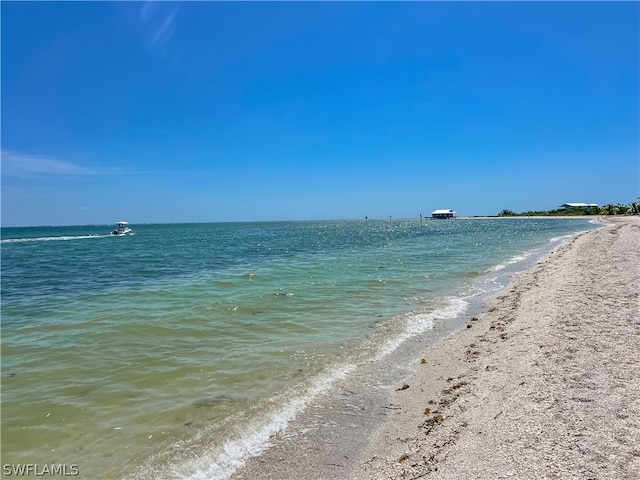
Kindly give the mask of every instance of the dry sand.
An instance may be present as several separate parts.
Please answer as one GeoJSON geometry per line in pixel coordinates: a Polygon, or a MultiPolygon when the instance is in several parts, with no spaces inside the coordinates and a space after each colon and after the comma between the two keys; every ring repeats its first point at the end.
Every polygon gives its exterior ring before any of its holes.
{"type": "Polygon", "coordinates": [[[328,397],[318,400],[262,455],[251,459],[232,479],[348,479],[359,480],[416,479],[640,479],[640,218],[628,217],[609,220],[609,226],[580,235],[542,259],[535,268],[519,274],[509,287],[498,294],[484,314],[468,319],[468,326],[424,347],[411,365],[397,365],[391,357],[386,368],[365,368],[354,381],[369,387],[355,390],[342,383],[328,397]]]}

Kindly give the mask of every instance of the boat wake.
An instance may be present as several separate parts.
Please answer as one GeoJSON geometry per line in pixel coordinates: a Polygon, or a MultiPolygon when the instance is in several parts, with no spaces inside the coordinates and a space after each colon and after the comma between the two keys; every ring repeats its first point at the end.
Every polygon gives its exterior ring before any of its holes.
{"type": "Polygon", "coordinates": [[[50,241],[64,241],[85,239],[89,239],[104,238],[112,236],[110,235],[100,235],[94,234],[96,235],[65,236],[46,237],[28,238],[2,239],[0,243],[4,244],[9,243],[37,242],[50,241]]]}

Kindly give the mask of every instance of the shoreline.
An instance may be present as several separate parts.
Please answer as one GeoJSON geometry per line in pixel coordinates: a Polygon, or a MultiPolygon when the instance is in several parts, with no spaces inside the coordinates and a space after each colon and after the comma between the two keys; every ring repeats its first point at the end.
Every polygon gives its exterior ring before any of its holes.
{"type": "Polygon", "coordinates": [[[518,274],[507,287],[498,292],[483,313],[467,320],[468,328],[428,332],[421,349],[409,355],[395,352],[378,364],[360,366],[354,377],[335,385],[329,394],[313,402],[289,427],[271,439],[269,450],[247,460],[230,479],[303,479],[498,478],[638,478],[640,471],[640,451],[633,441],[640,436],[640,372],[638,363],[640,268],[638,264],[640,225],[636,217],[610,218],[606,227],[580,234],[541,259],[536,266],[518,274]]]}

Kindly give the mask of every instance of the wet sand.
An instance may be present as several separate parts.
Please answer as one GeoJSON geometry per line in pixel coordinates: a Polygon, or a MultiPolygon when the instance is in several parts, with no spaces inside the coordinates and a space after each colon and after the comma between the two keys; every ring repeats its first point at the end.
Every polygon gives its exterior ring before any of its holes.
{"type": "Polygon", "coordinates": [[[607,219],[608,226],[578,236],[539,261],[535,267],[518,275],[508,287],[497,294],[485,311],[457,325],[438,329],[403,346],[380,362],[364,365],[334,386],[329,394],[317,399],[281,433],[272,439],[270,449],[248,461],[231,479],[355,479],[544,479],[640,479],[640,240],[640,218],[634,217],[607,219]]]}

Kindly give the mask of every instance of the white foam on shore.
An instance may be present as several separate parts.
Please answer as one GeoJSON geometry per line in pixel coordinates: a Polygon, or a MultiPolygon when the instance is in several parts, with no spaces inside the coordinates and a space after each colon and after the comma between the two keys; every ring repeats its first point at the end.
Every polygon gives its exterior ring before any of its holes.
{"type": "MultiPolygon", "coordinates": [[[[354,364],[347,364],[336,367],[313,380],[312,384],[305,393],[292,399],[281,409],[272,415],[265,425],[249,429],[240,438],[226,442],[222,448],[222,453],[194,457],[182,463],[170,466],[165,472],[158,474],[154,477],[181,480],[208,480],[213,479],[222,480],[230,478],[250,458],[258,456],[267,450],[271,445],[270,439],[276,434],[285,430],[289,424],[315,399],[328,391],[338,381],[344,378],[358,367],[354,364]]],[[[436,321],[455,318],[467,309],[468,302],[461,298],[451,297],[446,299],[447,305],[430,312],[415,313],[408,316],[406,326],[403,332],[383,344],[373,359],[378,360],[397,349],[403,342],[432,328],[436,321]]]]}
{"type": "MultiPolygon", "coordinates": [[[[222,453],[195,456],[185,461],[165,467],[162,472],[155,472],[154,478],[159,479],[193,480],[228,479],[250,458],[258,456],[266,451],[271,445],[271,438],[286,429],[291,421],[301,414],[312,401],[329,390],[338,381],[343,379],[358,367],[354,364],[346,364],[339,366],[333,366],[332,370],[315,378],[305,393],[292,399],[278,411],[273,414],[264,425],[257,427],[249,426],[243,435],[234,440],[227,441],[222,448],[222,453]]],[[[374,357],[375,362],[391,353],[407,340],[434,327],[435,321],[455,318],[466,310],[469,302],[457,297],[448,297],[446,301],[446,305],[429,312],[414,313],[407,316],[405,329],[401,333],[385,342],[374,357]]]]}
{"type": "Polygon", "coordinates": [[[529,253],[531,254],[517,255],[515,256],[503,263],[496,265],[492,267],[487,271],[491,272],[494,272],[505,269],[509,266],[525,260],[534,252],[529,253]]]}
{"type": "Polygon", "coordinates": [[[581,231],[570,234],[560,236],[556,237],[552,237],[549,241],[551,243],[561,243],[565,241],[575,237],[583,233],[585,233],[589,230],[584,230],[586,231],[581,231]]]}
{"type": "Polygon", "coordinates": [[[410,338],[423,333],[428,330],[433,328],[437,320],[441,320],[454,319],[463,313],[469,305],[467,301],[458,297],[447,297],[447,305],[430,312],[418,313],[411,314],[407,322],[405,330],[400,334],[387,340],[380,348],[374,358],[376,361],[381,359],[394,351],[403,343],[410,338]]]}
{"type": "Polygon", "coordinates": [[[329,390],[335,382],[343,378],[357,367],[351,363],[334,369],[330,372],[316,378],[305,394],[294,398],[290,401],[279,411],[273,414],[267,423],[261,427],[248,430],[241,438],[226,442],[223,447],[223,452],[214,457],[210,455],[204,455],[192,458],[180,464],[170,466],[167,470],[154,477],[181,480],[226,480],[250,458],[260,455],[271,446],[270,437],[284,430],[292,420],[306,408],[312,400],[329,390]]]}
{"type": "MultiPolygon", "coordinates": [[[[488,269],[488,272],[497,272],[513,265],[523,262],[536,255],[542,252],[544,253],[545,247],[539,247],[537,248],[519,255],[516,255],[504,262],[494,266],[488,269]]],[[[552,248],[584,233],[588,232],[590,230],[585,230],[573,233],[550,238],[548,243],[552,245],[552,248]]]]}

